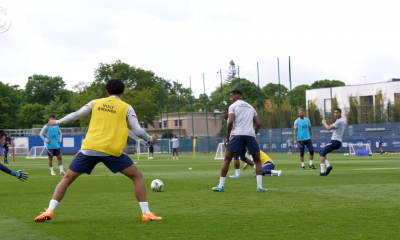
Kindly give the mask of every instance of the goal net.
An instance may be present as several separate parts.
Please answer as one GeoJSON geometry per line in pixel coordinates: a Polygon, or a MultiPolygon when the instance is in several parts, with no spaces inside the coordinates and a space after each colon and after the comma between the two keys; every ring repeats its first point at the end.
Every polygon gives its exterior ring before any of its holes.
{"type": "Polygon", "coordinates": [[[29,152],[26,158],[27,159],[33,159],[44,158],[48,158],[46,151],[46,147],[42,146],[35,146],[37,147],[32,147],[29,152]]]}
{"type": "Polygon", "coordinates": [[[225,148],[224,143],[219,143],[216,154],[214,159],[217,160],[223,160],[225,156],[225,148]]]}
{"type": "Polygon", "coordinates": [[[356,155],[367,155],[372,154],[372,152],[369,144],[359,143],[355,144],[349,144],[349,154],[356,155]]]}
{"type": "MultiPolygon", "coordinates": [[[[170,139],[157,139],[157,143],[153,145],[154,150],[154,154],[167,153],[171,153],[172,151],[171,145],[170,143],[170,139]]],[[[147,146],[145,141],[141,139],[139,139],[138,141],[137,139],[138,153],[141,154],[148,154],[148,146],[147,146]]]]}

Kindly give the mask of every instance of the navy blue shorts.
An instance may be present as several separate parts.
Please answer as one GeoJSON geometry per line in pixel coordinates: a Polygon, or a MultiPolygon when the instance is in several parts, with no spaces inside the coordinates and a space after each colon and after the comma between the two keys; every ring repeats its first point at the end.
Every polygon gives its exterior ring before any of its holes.
{"type": "Polygon", "coordinates": [[[379,144],[379,148],[382,148],[383,145],[381,144],[379,144]]]}
{"type": "Polygon", "coordinates": [[[325,148],[320,151],[320,156],[323,157],[324,157],[329,153],[340,148],[342,145],[343,144],[339,141],[335,140],[331,140],[328,144],[326,144],[325,148]]]}
{"type": "Polygon", "coordinates": [[[300,150],[300,157],[303,157],[304,156],[305,148],[306,146],[309,151],[311,156],[315,155],[314,154],[314,151],[312,142],[309,138],[309,140],[302,141],[298,141],[298,145],[300,150]]]}
{"type": "Polygon", "coordinates": [[[61,149],[59,148],[57,149],[45,149],[48,151],[46,151],[48,156],[59,156],[63,153],[61,153],[61,149]]]}
{"type": "Polygon", "coordinates": [[[152,146],[149,147],[149,152],[152,153],[154,153],[154,147],[152,146]]]}
{"type": "Polygon", "coordinates": [[[74,172],[79,173],[86,173],[90,175],[95,166],[100,162],[103,162],[106,167],[114,173],[114,174],[120,172],[130,166],[134,164],[130,157],[124,153],[119,156],[120,157],[110,156],[101,157],[97,156],[89,156],[85,155],[81,152],[78,153],[70,164],[69,169],[74,172]]]}
{"type": "Polygon", "coordinates": [[[230,140],[228,143],[226,150],[230,151],[231,152],[237,152],[242,150],[240,149],[247,147],[248,151],[249,151],[250,155],[252,155],[258,152],[260,152],[260,150],[259,146],[255,137],[249,136],[237,135],[239,136],[231,136],[230,140]]]}
{"type": "Polygon", "coordinates": [[[178,152],[178,148],[173,148],[173,152],[178,152]]]}
{"type": "Polygon", "coordinates": [[[239,159],[245,162],[246,157],[245,156],[246,152],[246,148],[244,146],[242,149],[236,152],[234,156],[234,160],[239,160],[239,159]]]}

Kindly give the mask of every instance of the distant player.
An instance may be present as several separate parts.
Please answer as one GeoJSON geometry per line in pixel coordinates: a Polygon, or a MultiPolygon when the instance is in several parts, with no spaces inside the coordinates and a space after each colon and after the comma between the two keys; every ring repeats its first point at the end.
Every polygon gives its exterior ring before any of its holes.
{"type": "Polygon", "coordinates": [[[379,147],[381,155],[383,154],[383,141],[380,135],[378,138],[379,147]]]}
{"type": "MultiPolygon", "coordinates": [[[[239,159],[246,163],[246,164],[250,164],[252,167],[254,164],[251,160],[246,158],[246,149],[244,146],[242,149],[236,152],[233,159],[234,159],[235,175],[232,175],[228,177],[231,178],[240,178],[240,164],[239,159]]],[[[224,109],[222,113],[223,117],[227,122],[227,126],[229,122],[229,118],[228,109],[224,109]]]]}
{"type": "MultiPolygon", "coordinates": [[[[24,172],[24,170],[13,171],[8,168],[4,165],[0,163],[0,170],[10,175],[14,176],[23,182],[28,179],[28,173],[24,172]]],[[[4,130],[0,130],[0,146],[5,144],[5,134],[4,130]]]]}
{"type": "Polygon", "coordinates": [[[305,169],[304,158],[304,157],[305,148],[306,146],[310,153],[309,168],[316,169],[313,164],[314,155],[314,151],[313,146],[314,138],[310,120],[306,117],[304,115],[304,111],[303,109],[299,109],[299,118],[295,120],[294,125],[294,145],[297,146],[298,144],[300,151],[300,158],[302,169],[305,169]]]}
{"type": "Polygon", "coordinates": [[[223,193],[226,176],[229,170],[230,163],[236,152],[241,150],[244,145],[248,149],[254,160],[256,166],[257,188],[257,192],[265,192],[268,190],[262,187],[262,170],[259,146],[256,139],[256,135],[260,128],[260,124],[258,116],[254,108],[249,103],[242,101],[242,92],[238,90],[233,90],[230,95],[230,100],[232,104],[229,108],[228,112],[229,114],[229,120],[226,139],[225,142],[226,149],[225,156],[221,172],[219,185],[211,189],[214,191],[223,193]]]}
{"type": "Polygon", "coordinates": [[[334,111],[334,114],[336,119],[335,123],[331,125],[327,125],[326,121],[322,119],[322,123],[326,130],[333,130],[331,141],[326,145],[324,149],[323,148],[320,153],[320,157],[321,173],[317,176],[328,176],[331,171],[333,168],[326,157],[327,154],[335,150],[339,149],[342,145],[342,140],[344,135],[345,127],[345,123],[343,119],[341,117],[341,109],[337,107],[334,111]],[[327,168],[326,174],[325,171],[325,164],[327,168]]]}
{"type": "Polygon", "coordinates": [[[175,153],[176,155],[176,160],[178,160],[178,154],[179,144],[179,140],[176,135],[173,135],[173,138],[171,139],[173,151],[173,160],[175,160],[175,153]]]}
{"type": "Polygon", "coordinates": [[[12,139],[11,138],[11,133],[8,133],[6,138],[5,139],[3,146],[4,150],[4,164],[8,164],[8,155],[9,147],[13,146],[11,144],[12,139]]]}
{"type": "Polygon", "coordinates": [[[286,143],[287,145],[288,150],[287,154],[290,155],[292,155],[291,149],[292,147],[292,142],[291,138],[289,138],[286,143]]]}
{"type": "MultiPolygon", "coordinates": [[[[91,101],[76,112],[70,114],[60,120],[50,120],[48,125],[55,125],[64,124],[83,116],[91,114],[91,118],[89,128],[85,139],[83,140],[81,149],[72,161],[66,174],[56,188],[48,209],[43,213],[35,218],[35,222],[44,222],[52,219],[54,209],[63,198],[69,186],[83,173],[90,174],[98,162],[102,162],[114,173],[120,172],[132,180],[134,185],[135,194],[143,213],[142,221],[151,221],[162,220],[162,218],[156,216],[149,210],[146,193],[146,189],[143,183],[141,173],[136,167],[130,157],[123,152],[124,147],[126,146],[129,132],[128,127],[133,131],[135,135],[141,138],[147,142],[156,142],[156,136],[150,137],[140,126],[133,108],[128,104],[120,100],[124,93],[125,85],[121,80],[116,79],[112,79],[107,82],[106,88],[108,97],[91,101]]],[[[91,203],[97,204],[96,198],[91,203]]]]}
{"type": "MultiPolygon", "coordinates": [[[[266,153],[260,150],[260,155],[262,167],[262,176],[275,176],[273,175],[280,176],[281,174],[281,170],[275,170],[275,165],[273,162],[266,153]]],[[[254,166],[254,162],[252,166],[252,164],[248,164],[246,163],[243,168],[243,170],[244,172],[248,165],[255,167],[254,166]]],[[[255,172],[254,175],[256,174],[255,172]]]]}
{"type": "MultiPolygon", "coordinates": [[[[60,129],[59,126],[53,125],[45,125],[42,129],[40,133],[40,136],[45,143],[46,141],[46,150],[48,157],[48,163],[51,173],[51,175],[56,175],[53,168],[53,164],[52,161],[54,156],[56,156],[58,163],[60,174],[61,175],[65,175],[65,173],[63,169],[62,160],[62,156],[60,144],[62,140],[62,134],[60,129]]],[[[50,114],[49,119],[50,120],[55,120],[56,118],[55,114],[50,114]]]]}
{"type": "Polygon", "coordinates": [[[150,143],[152,142],[148,143],[149,151],[149,160],[154,160],[154,155],[153,157],[154,151],[154,147],[152,143],[150,143]]]}

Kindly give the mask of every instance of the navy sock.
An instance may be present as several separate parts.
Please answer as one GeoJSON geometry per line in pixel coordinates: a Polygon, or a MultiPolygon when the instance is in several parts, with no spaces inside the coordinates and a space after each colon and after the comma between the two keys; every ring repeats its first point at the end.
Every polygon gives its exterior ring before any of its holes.
{"type": "Polygon", "coordinates": [[[0,170],[6,173],[11,174],[12,172],[12,170],[11,170],[2,164],[0,162],[0,170]]]}

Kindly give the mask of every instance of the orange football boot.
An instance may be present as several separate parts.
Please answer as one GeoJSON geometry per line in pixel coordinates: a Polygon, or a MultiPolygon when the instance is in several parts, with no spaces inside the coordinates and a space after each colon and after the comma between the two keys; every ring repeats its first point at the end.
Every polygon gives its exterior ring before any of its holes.
{"type": "Polygon", "coordinates": [[[45,209],[45,212],[42,212],[42,214],[38,216],[33,220],[36,222],[43,222],[51,220],[53,215],[53,210],[49,210],[45,209]]]}
{"type": "Polygon", "coordinates": [[[142,220],[143,221],[158,221],[162,220],[162,217],[158,217],[153,214],[155,213],[150,212],[149,214],[145,213],[143,213],[142,220]]]}

